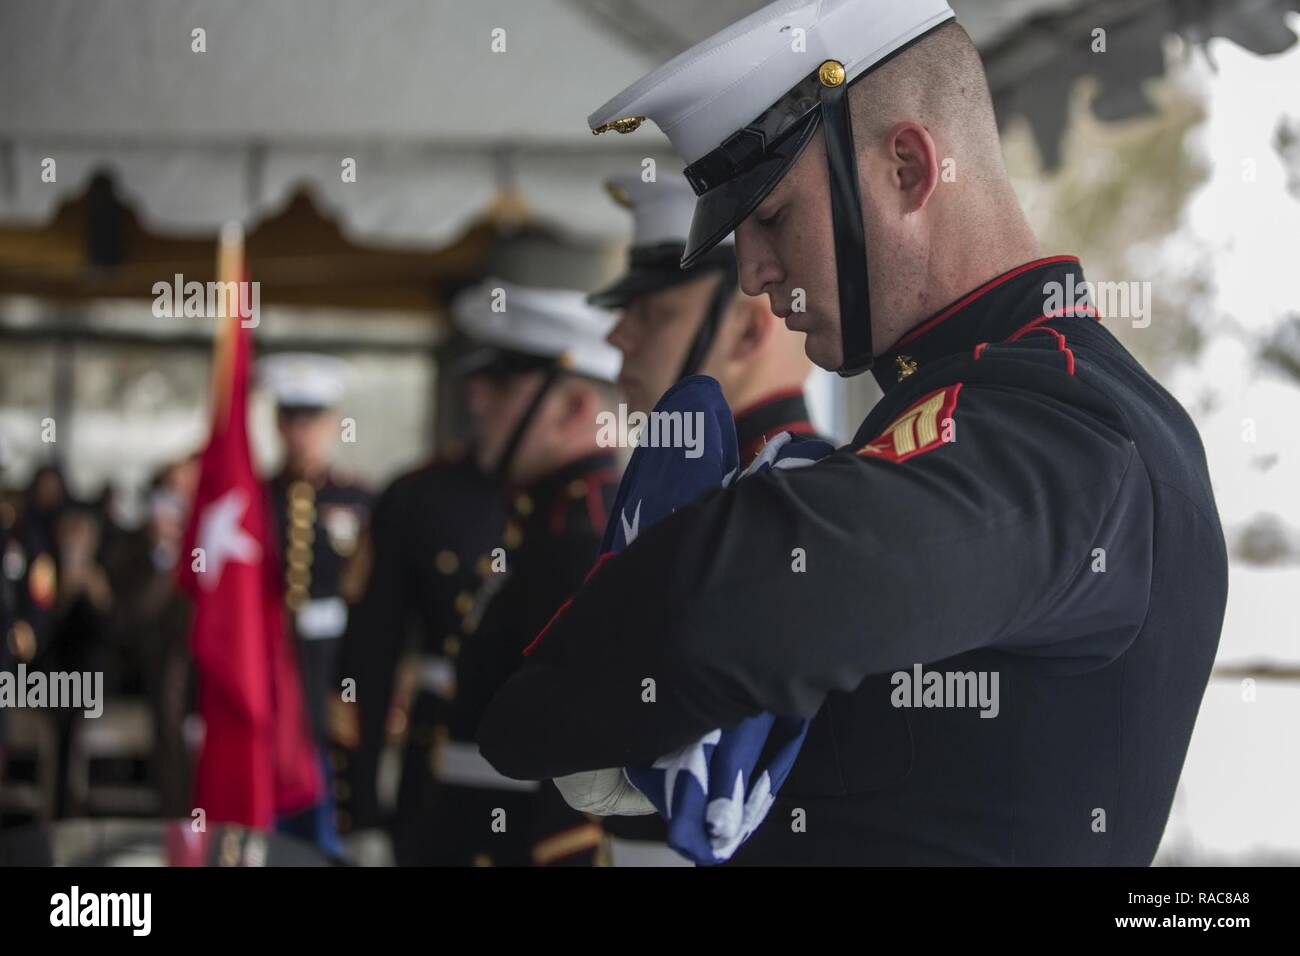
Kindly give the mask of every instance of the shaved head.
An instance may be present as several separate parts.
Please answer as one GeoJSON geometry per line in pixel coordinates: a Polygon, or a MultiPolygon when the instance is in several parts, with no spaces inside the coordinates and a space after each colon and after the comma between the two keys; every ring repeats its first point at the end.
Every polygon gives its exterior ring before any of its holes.
{"type": "MultiPolygon", "coordinates": [[[[938,29],[853,84],[849,91],[862,217],[866,235],[873,345],[877,355],[886,351],[910,328],[985,280],[1039,255],[1038,243],[1023,214],[1006,173],[989,89],[979,55],[965,30],[953,22],[938,29]]],[[[836,269],[836,259],[824,138],[820,129],[788,172],[735,232],[742,289],[752,295],[768,292],[775,312],[794,330],[805,333],[807,355],[819,366],[833,370],[843,362],[836,269]]]]}
{"type": "Polygon", "coordinates": [[[1006,178],[991,95],[980,55],[963,27],[954,22],[941,27],[852,86],[849,93],[855,145],[860,152],[883,141],[894,125],[909,120],[923,124],[934,136],[944,157],[954,159],[958,169],[991,185],[1006,178]]]}

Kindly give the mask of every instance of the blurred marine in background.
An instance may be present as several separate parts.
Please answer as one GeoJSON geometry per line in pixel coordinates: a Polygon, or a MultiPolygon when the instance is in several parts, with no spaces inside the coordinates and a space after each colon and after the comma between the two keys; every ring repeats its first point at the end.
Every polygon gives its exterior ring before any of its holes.
{"type": "Polygon", "coordinates": [[[391,847],[399,866],[437,863],[438,855],[427,839],[438,785],[431,772],[435,729],[445,725],[456,685],[456,659],[461,647],[460,623],[494,548],[500,544],[505,517],[504,494],[494,479],[480,467],[472,446],[450,447],[424,466],[397,477],[378,498],[360,548],[345,578],[345,596],[353,602],[339,657],[339,683],[354,681],[354,693],[330,697],[330,731],[336,744],[335,769],[345,789],[339,793],[338,827],[360,862],[386,862],[389,850],[374,840],[384,824],[377,783],[383,751],[390,732],[406,735],[391,847]],[[413,669],[413,694],[408,708],[400,708],[399,665],[411,644],[417,652],[413,669]],[[390,714],[406,714],[405,727],[389,728],[390,714]]]}
{"type": "Polygon", "coordinates": [[[281,471],[267,483],[284,572],[285,606],[296,648],[313,736],[322,757],[326,797],[321,805],[281,821],[281,830],[311,840],[328,852],[341,852],[333,817],[333,776],[328,759],[325,712],[327,696],[339,692],[335,679],[338,649],[347,621],[347,606],[341,591],[343,568],[356,549],[369,511],[370,496],[331,465],[331,452],[347,433],[336,409],[345,391],[346,364],[330,356],[301,353],[287,353],[266,358],[259,364],[262,381],[276,398],[278,430],[285,449],[281,471]]]}
{"type": "Polygon", "coordinates": [[[680,263],[687,242],[695,198],[687,183],[676,177],[646,182],[638,176],[618,177],[606,185],[616,201],[633,212],[634,234],[625,272],[613,284],[588,296],[590,304],[620,311],[619,320],[607,339],[623,354],[618,381],[634,411],[649,412],[669,386],[690,374],[705,374],[717,379],[735,415],[742,468],[748,465],[768,438],[783,431],[802,436],[813,433],[802,387],[812,368],[804,353],[802,336],[788,330],[773,313],[766,295],[748,296],[738,290],[734,245],[728,237],[684,270],[680,263]]]}
{"type": "Polygon", "coordinates": [[[612,406],[617,353],[603,341],[611,323],[608,314],[585,304],[581,293],[529,288],[491,279],[459,296],[453,306],[459,329],[481,346],[467,361],[470,412],[480,431],[474,454],[479,468],[495,477],[508,513],[499,545],[475,565],[477,588],[459,597],[454,686],[446,688],[447,720],[436,729],[430,770],[439,787],[419,847],[425,861],[446,865],[592,865],[601,859],[602,829],[595,820],[569,808],[552,784],[508,780],[489,766],[473,743],[479,717],[499,685],[523,662],[525,647],[581,582],[594,563],[619,472],[614,452],[596,444],[598,414],[612,406]]]}
{"type": "MultiPolygon", "coordinates": [[[[688,269],[681,268],[696,198],[685,181],[676,176],[646,181],[640,175],[615,178],[606,185],[609,193],[633,215],[633,239],[624,273],[610,285],[587,298],[592,305],[620,310],[619,320],[607,339],[623,354],[618,380],[633,411],[649,412],[669,386],[692,374],[705,374],[717,379],[734,413],[741,469],[748,467],[768,439],[782,432],[819,438],[811,424],[802,386],[812,369],[803,349],[803,339],[773,314],[767,296],[748,296],[739,290],[734,243],[727,237],[688,269]]],[[[688,861],[667,846],[665,824],[658,815],[612,816],[604,821],[613,865],[688,865],[688,861]]]]}

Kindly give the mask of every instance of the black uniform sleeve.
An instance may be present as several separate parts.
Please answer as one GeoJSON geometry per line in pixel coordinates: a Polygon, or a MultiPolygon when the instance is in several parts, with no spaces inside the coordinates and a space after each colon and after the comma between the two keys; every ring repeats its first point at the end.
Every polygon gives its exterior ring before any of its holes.
{"type": "Polygon", "coordinates": [[[582,770],[647,763],[708,733],[764,711],[812,718],[830,691],[851,691],[865,678],[994,644],[1021,653],[1056,656],[1069,667],[1098,666],[1123,652],[1145,617],[1151,565],[1152,507],[1148,477],[1132,443],[1119,427],[1055,399],[1009,388],[966,385],[953,415],[956,439],[898,462],[865,456],[848,447],[812,467],[756,475],[673,514],[595,572],[539,643],[535,665],[521,669],[502,688],[481,722],[479,741],[483,753],[504,775],[542,779],[582,770]],[[648,680],[653,680],[654,702],[644,700],[648,680]],[[1097,573],[1098,547],[1107,570],[1097,573]],[[799,548],[807,569],[798,571],[799,548]]]}
{"type": "Polygon", "coordinates": [[[523,651],[560,606],[572,595],[595,561],[600,539],[588,526],[554,536],[524,557],[508,582],[493,598],[476,633],[468,639],[457,663],[458,689],[455,707],[458,724],[472,737],[489,703],[504,683],[525,661],[523,651]]]}
{"type": "MultiPolygon", "coordinates": [[[[601,541],[587,518],[585,502],[572,505],[564,531],[535,540],[519,558],[510,580],[494,596],[476,633],[467,639],[457,664],[458,689],[453,708],[453,735],[462,732],[472,737],[486,708],[498,690],[525,661],[522,652],[536,634],[577,587],[593,564],[601,541]]],[[[591,866],[597,861],[602,843],[602,828],[598,821],[569,807],[552,784],[546,781],[531,802],[529,839],[532,862],[540,866],[591,866]]]]}

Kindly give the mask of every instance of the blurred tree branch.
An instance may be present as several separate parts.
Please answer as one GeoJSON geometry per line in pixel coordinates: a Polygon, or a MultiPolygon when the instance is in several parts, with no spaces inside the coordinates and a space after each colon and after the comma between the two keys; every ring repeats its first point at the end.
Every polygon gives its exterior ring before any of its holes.
{"type": "Polygon", "coordinates": [[[1266,366],[1280,373],[1292,383],[1300,385],[1300,314],[1293,313],[1284,320],[1275,331],[1263,339],[1258,349],[1258,358],[1266,366]]]}

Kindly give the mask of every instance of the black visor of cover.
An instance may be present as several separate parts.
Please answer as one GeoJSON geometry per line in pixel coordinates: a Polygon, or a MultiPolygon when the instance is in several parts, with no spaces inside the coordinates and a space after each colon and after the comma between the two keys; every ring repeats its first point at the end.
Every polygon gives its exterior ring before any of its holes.
{"type": "Polygon", "coordinates": [[[634,247],[630,252],[628,268],[625,274],[608,287],[588,295],[587,302],[594,306],[611,309],[625,309],[633,300],[710,275],[721,275],[721,281],[714,293],[689,346],[678,376],[679,380],[700,371],[711,347],[726,307],[736,292],[737,275],[734,248],[730,245],[716,245],[699,256],[689,269],[681,265],[684,247],[682,242],[666,242],[649,246],[634,247]]]}
{"type": "Polygon", "coordinates": [[[587,303],[600,308],[615,309],[624,308],[636,298],[691,281],[713,272],[734,269],[734,249],[729,246],[716,246],[707,251],[689,268],[684,268],[681,263],[684,251],[684,243],[669,241],[652,245],[633,247],[629,254],[627,271],[611,284],[587,296],[587,303]]]}

